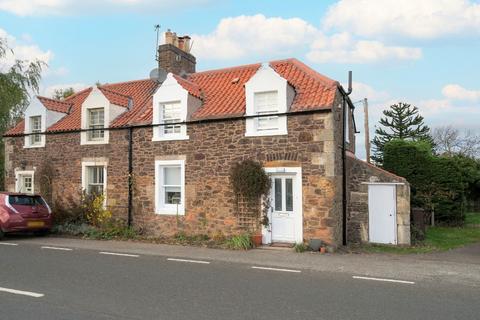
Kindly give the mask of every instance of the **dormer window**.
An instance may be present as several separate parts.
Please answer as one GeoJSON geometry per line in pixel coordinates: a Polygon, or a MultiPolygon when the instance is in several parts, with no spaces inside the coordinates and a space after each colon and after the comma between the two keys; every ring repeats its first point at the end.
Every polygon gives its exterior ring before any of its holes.
{"type": "Polygon", "coordinates": [[[88,133],[88,140],[91,141],[96,141],[103,140],[104,138],[104,108],[96,108],[94,109],[88,109],[88,129],[92,129],[88,133]]]}
{"type": "Polygon", "coordinates": [[[246,136],[260,136],[283,135],[287,135],[287,115],[274,115],[285,113],[288,111],[295,95],[294,89],[289,85],[287,81],[278,74],[268,65],[263,65],[257,72],[245,85],[246,107],[246,136]]]}
{"type": "Polygon", "coordinates": [[[258,92],[254,93],[254,105],[255,111],[258,116],[261,116],[256,119],[256,127],[257,131],[267,131],[278,130],[279,126],[278,120],[278,116],[271,116],[271,114],[278,113],[278,91],[270,91],[268,92],[258,92]],[[268,116],[262,116],[263,115],[270,115],[268,116]]]}
{"type": "Polygon", "coordinates": [[[41,116],[34,116],[30,117],[30,132],[33,133],[38,133],[30,135],[30,145],[33,146],[37,146],[42,144],[42,137],[39,133],[43,130],[40,129],[42,128],[41,121],[41,116]]]}
{"type": "Polygon", "coordinates": [[[189,119],[190,115],[194,113],[197,108],[200,107],[202,102],[199,96],[199,90],[196,84],[192,83],[187,80],[169,73],[164,81],[153,95],[153,116],[152,120],[153,128],[153,132],[152,141],[185,140],[189,139],[187,132],[187,125],[186,123],[189,119]]]}

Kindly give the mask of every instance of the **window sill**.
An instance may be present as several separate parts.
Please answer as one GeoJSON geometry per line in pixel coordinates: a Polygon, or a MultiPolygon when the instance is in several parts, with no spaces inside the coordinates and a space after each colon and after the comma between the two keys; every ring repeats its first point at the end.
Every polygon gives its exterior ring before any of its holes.
{"type": "Polygon", "coordinates": [[[273,136],[288,135],[288,132],[283,130],[279,131],[281,130],[273,131],[262,131],[246,132],[245,135],[247,137],[252,137],[269,136],[273,136]]]}
{"type": "Polygon", "coordinates": [[[44,148],[45,146],[45,144],[40,144],[38,145],[24,145],[23,149],[24,148],[44,148]]]}
{"type": "MultiPolygon", "coordinates": [[[[168,208],[159,208],[155,210],[155,214],[158,215],[176,216],[177,214],[176,209],[168,208]]],[[[185,214],[184,210],[183,208],[179,208],[178,211],[178,215],[180,216],[184,216],[185,214]]]]}
{"type": "Polygon", "coordinates": [[[93,140],[89,141],[81,141],[81,145],[93,145],[104,144],[108,144],[108,141],[104,140],[93,140]]]}
{"type": "Polygon", "coordinates": [[[187,135],[169,135],[167,136],[154,136],[152,139],[152,141],[167,141],[184,140],[189,140],[189,136],[187,135]]]}

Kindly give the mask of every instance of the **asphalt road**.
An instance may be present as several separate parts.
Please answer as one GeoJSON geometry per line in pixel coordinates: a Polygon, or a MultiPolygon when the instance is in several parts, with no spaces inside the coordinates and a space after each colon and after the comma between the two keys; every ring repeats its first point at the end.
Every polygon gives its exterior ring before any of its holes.
{"type": "Polygon", "coordinates": [[[69,251],[44,248],[40,245],[25,243],[9,245],[0,245],[0,320],[21,319],[27,320],[80,319],[415,319],[480,319],[480,287],[466,286],[429,281],[409,283],[377,281],[366,279],[356,279],[345,273],[330,273],[297,269],[277,270],[254,269],[252,265],[210,261],[205,263],[171,260],[166,256],[154,256],[142,255],[122,256],[102,254],[97,250],[75,249],[69,251]]]}

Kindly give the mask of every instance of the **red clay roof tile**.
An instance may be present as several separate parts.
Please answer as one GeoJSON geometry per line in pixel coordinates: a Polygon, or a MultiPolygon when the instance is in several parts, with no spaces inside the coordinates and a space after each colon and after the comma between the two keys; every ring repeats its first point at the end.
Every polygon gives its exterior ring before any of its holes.
{"type": "Polygon", "coordinates": [[[49,110],[64,113],[69,113],[70,109],[73,105],[74,104],[68,102],[47,98],[48,97],[37,96],[38,100],[49,110]]]}
{"type": "MultiPolygon", "coordinates": [[[[245,92],[244,85],[258,70],[262,64],[253,64],[235,67],[194,73],[190,75],[185,79],[178,76],[174,76],[181,86],[194,96],[202,99],[202,106],[192,115],[193,119],[218,118],[225,117],[240,116],[245,114],[245,92]]],[[[295,59],[271,61],[269,65],[295,89],[295,97],[290,108],[291,112],[316,109],[330,109],[333,105],[338,86],[337,82],[322,75],[295,59]]],[[[128,107],[128,98],[132,99],[133,107],[114,119],[111,126],[118,127],[134,124],[152,123],[152,96],[159,85],[155,80],[148,79],[102,85],[99,88],[112,103],[128,107]]],[[[78,130],[81,126],[81,106],[83,102],[90,93],[93,88],[88,88],[69,97],[62,102],[56,101],[46,103],[58,106],[72,105],[71,112],[55,124],[50,127],[48,131],[78,130]]],[[[23,121],[6,133],[6,135],[23,134],[23,121]]]]}

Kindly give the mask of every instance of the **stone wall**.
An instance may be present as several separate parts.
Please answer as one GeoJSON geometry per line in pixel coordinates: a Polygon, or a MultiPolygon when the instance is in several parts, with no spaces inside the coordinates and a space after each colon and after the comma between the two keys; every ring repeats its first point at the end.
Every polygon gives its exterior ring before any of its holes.
{"type": "MultiPolygon", "coordinates": [[[[190,139],[181,141],[152,141],[152,128],[138,128],[133,131],[133,172],[134,176],[133,223],[152,235],[172,235],[181,231],[191,234],[214,234],[219,232],[230,236],[241,231],[234,213],[234,198],[229,183],[229,172],[232,164],[243,159],[252,159],[260,161],[266,166],[283,165],[298,166],[302,168],[303,216],[304,239],[319,238],[333,245],[341,244],[341,166],[341,156],[339,152],[341,145],[341,116],[336,111],[292,115],[288,117],[288,136],[245,137],[245,120],[228,120],[189,124],[187,130],[190,139]],[[185,176],[186,203],[185,216],[167,216],[154,214],[154,161],[160,159],[186,159],[185,176]]],[[[53,188],[54,202],[65,205],[78,199],[81,186],[81,162],[87,160],[104,159],[108,160],[107,175],[107,192],[108,204],[118,216],[126,217],[128,187],[127,183],[128,147],[127,130],[112,130],[110,134],[110,143],[105,145],[80,145],[80,133],[67,133],[48,135],[45,148],[23,149],[23,137],[6,138],[6,145],[9,159],[7,179],[8,190],[13,190],[15,186],[15,168],[36,169],[35,190],[41,192],[37,177],[41,172],[42,163],[49,162],[54,167],[53,188]]]]}
{"type": "Polygon", "coordinates": [[[410,187],[406,179],[402,178],[366,162],[356,158],[352,154],[348,154],[347,159],[347,201],[348,205],[347,224],[347,237],[349,243],[363,243],[369,241],[368,200],[368,182],[397,182],[402,183],[396,185],[397,236],[397,244],[410,245],[410,187]]]}

